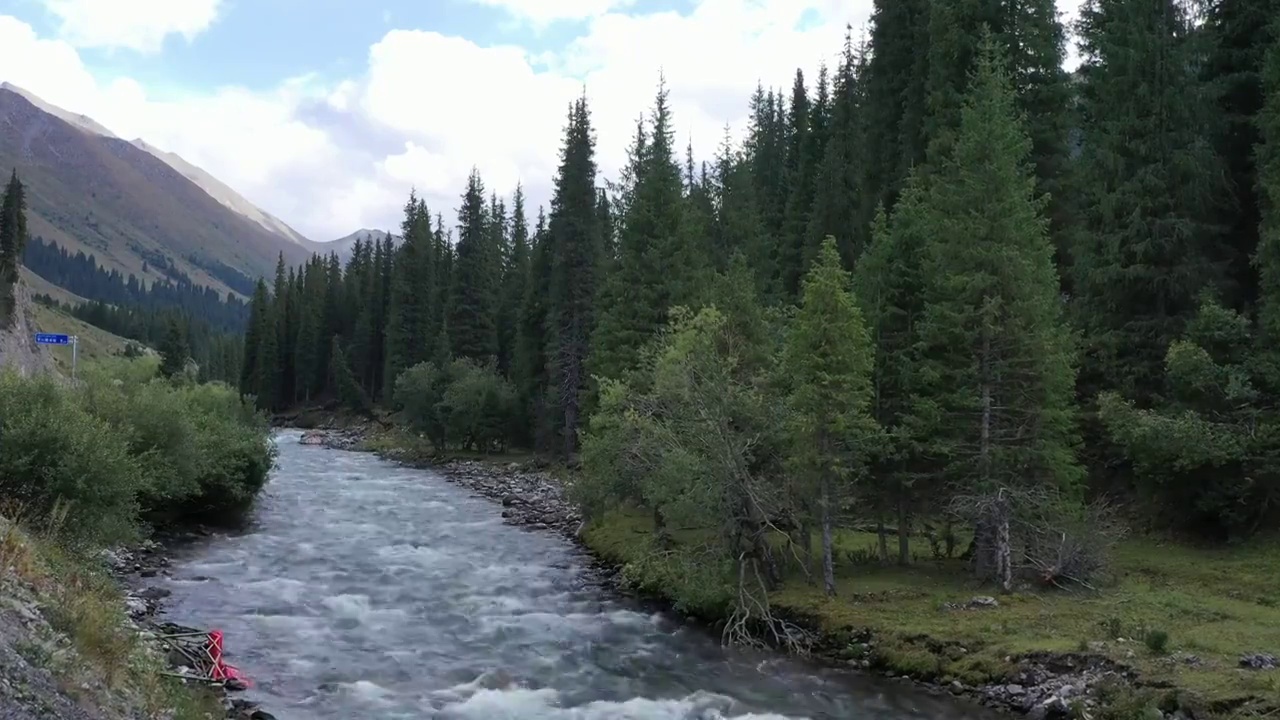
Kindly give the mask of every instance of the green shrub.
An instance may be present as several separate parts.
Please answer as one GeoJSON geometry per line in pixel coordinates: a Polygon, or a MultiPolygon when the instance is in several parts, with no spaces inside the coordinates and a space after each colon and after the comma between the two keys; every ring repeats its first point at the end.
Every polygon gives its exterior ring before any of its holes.
{"type": "Polygon", "coordinates": [[[269,429],[266,419],[243,400],[235,390],[221,383],[172,382],[157,378],[154,360],[147,362],[107,362],[86,373],[84,400],[89,411],[120,429],[140,467],[142,479],[139,497],[143,519],[162,526],[193,519],[213,523],[236,523],[264,485],[272,463],[274,450],[267,439],[269,429]]]}
{"type": "Polygon", "coordinates": [[[0,499],[27,517],[49,515],[58,503],[66,514],[57,531],[70,538],[102,542],[124,541],[134,536],[142,480],[138,458],[131,455],[121,427],[89,413],[73,392],[51,377],[23,378],[10,371],[0,374],[0,499]]]}
{"type": "Polygon", "coordinates": [[[267,419],[242,400],[237,391],[223,384],[174,383],[157,378],[154,359],[131,361],[116,359],[85,370],[83,383],[71,387],[49,377],[26,379],[11,373],[0,375],[0,502],[28,518],[45,518],[59,505],[59,533],[85,540],[111,543],[135,536],[140,522],[164,526],[193,520],[231,524],[239,521],[265,483],[274,460],[267,419]]]}
{"type": "Polygon", "coordinates": [[[449,445],[486,452],[503,448],[518,429],[519,411],[514,387],[491,367],[480,365],[467,359],[458,359],[442,370],[433,363],[421,363],[403,371],[396,381],[394,398],[407,425],[414,431],[426,433],[436,448],[443,451],[449,445]]]}
{"type": "Polygon", "coordinates": [[[1156,629],[1145,630],[1142,637],[1144,643],[1153,654],[1160,655],[1165,655],[1168,651],[1169,634],[1165,631],[1156,629]]]}
{"type": "Polygon", "coordinates": [[[491,367],[480,366],[468,360],[460,359],[453,362],[449,372],[449,382],[439,407],[447,428],[449,441],[466,449],[488,452],[498,446],[502,450],[512,433],[517,410],[515,388],[491,367]]]}

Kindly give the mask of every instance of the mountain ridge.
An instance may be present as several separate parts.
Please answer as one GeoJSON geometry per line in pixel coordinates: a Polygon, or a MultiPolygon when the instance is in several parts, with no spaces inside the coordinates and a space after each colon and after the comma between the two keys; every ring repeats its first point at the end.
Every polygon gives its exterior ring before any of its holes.
{"type": "Polygon", "coordinates": [[[289,264],[300,264],[314,252],[314,244],[280,221],[273,230],[272,216],[260,210],[257,218],[245,215],[252,204],[196,166],[115,136],[87,116],[71,114],[7,83],[0,90],[0,167],[15,167],[28,189],[29,231],[74,253],[93,254],[103,266],[147,280],[185,279],[220,291],[248,295],[256,278],[270,275],[281,253],[289,264]],[[189,175],[226,191],[219,199],[189,175]]]}

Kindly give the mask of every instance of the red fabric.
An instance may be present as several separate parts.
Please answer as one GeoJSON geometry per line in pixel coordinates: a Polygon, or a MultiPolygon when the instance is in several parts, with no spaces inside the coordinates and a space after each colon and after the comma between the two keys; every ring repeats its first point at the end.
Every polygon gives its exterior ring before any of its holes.
{"type": "Polygon", "coordinates": [[[222,659],[223,651],[223,633],[219,630],[213,630],[208,633],[208,641],[207,652],[213,664],[212,673],[212,679],[217,681],[238,680],[247,686],[251,685],[250,681],[234,666],[224,663],[222,659]]]}

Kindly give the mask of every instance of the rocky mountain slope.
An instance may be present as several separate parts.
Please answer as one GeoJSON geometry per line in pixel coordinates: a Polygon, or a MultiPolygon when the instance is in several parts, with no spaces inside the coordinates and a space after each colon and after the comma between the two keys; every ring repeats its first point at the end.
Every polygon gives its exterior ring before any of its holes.
{"type": "Polygon", "coordinates": [[[3,327],[4,323],[0,322],[0,369],[13,368],[25,376],[54,369],[54,361],[48,349],[35,343],[34,334],[39,331],[34,318],[34,307],[30,298],[30,290],[20,281],[16,288],[17,306],[15,316],[8,327],[3,327]]]}
{"type": "Polygon", "coordinates": [[[74,251],[93,253],[104,267],[153,279],[184,273],[200,284],[247,295],[255,278],[272,273],[280,252],[291,265],[306,261],[314,245],[277,219],[259,209],[202,170],[140,141],[130,142],[117,137],[91,119],[58,109],[11,85],[0,86],[0,170],[17,169],[27,187],[30,232],[74,251]]]}

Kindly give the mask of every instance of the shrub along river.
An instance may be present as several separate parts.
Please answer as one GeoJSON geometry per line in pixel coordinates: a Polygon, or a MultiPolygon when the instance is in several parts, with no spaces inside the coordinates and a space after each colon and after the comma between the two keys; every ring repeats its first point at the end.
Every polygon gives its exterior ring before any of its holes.
{"type": "Polygon", "coordinates": [[[505,525],[500,508],[431,472],[400,467],[371,455],[300,445],[298,432],[281,432],[279,462],[247,532],[208,539],[175,555],[166,614],[179,622],[224,630],[229,660],[256,682],[247,695],[280,719],[516,718],[577,720],[766,718],[989,719],[993,713],[906,684],[816,667],[775,655],[722,648],[715,637],[615,596],[602,585],[585,553],[560,537],[505,525]]]}

